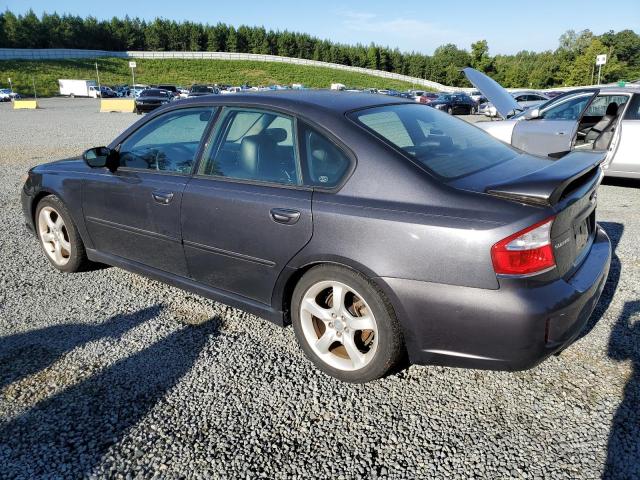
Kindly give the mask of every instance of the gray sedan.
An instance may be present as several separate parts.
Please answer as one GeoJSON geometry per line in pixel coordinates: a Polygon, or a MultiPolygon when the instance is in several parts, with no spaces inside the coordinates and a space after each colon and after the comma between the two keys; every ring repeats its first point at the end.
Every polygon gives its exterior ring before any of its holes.
{"type": "Polygon", "coordinates": [[[497,138],[529,153],[559,158],[572,151],[587,150],[602,152],[604,156],[602,165],[606,175],[619,177],[640,178],[640,89],[631,87],[611,87],[578,89],[565,93],[529,110],[521,111],[519,105],[511,100],[511,95],[492,79],[468,67],[464,72],[473,84],[483,91],[492,101],[506,120],[476,124],[481,128],[497,138]]]}
{"type": "Polygon", "coordinates": [[[21,191],[26,225],[35,232],[47,259],[59,271],[73,273],[93,262],[117,266],[248,311],[282,325],[292,324],[301,349],[323,371],[344,381],[361,382],[375,379],[402,365],[405,358],[415,363],[509,370],[528,369],[571,343],[587,321],[605,285],[611,256],[609,239],[596,222],[596,191],[601,179],[601,153],[575,152],[558,162],[529,155],[496,140],[476,127],[431,108],[407,100],[371,94],[324,91],[283,91],[193,98],[161,106],[117,137],[109,146],[90,149],[82,156],[31,168],[21,191]]]}

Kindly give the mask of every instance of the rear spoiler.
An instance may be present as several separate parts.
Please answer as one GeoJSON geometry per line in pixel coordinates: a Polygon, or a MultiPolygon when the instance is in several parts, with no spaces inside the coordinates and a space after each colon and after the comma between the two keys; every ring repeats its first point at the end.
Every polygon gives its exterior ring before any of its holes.
{"type": "Polygon", "coordinates": [[[594,152],[574,151],[559,159],[547,166],[530,174],[486,187],[485,192],[491,195],[523,203],[549,206],[554,205],[572,192],[588,184],[591,186],[600,182],[603,175],[600,165],[606,156],[606,152],[594,152]]]}

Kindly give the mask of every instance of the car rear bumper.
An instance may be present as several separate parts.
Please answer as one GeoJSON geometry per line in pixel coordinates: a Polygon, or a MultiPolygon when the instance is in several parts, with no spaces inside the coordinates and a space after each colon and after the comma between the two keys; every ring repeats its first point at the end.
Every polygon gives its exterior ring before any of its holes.
{"type": "Polygon", "coordinates": [[[534,367],[549,356],[560,351],[573,342],[589,319],[603,290],[608,274],[611,257],[610,239],[599,227],[591,250],[578,270],[568,279],[560,279],[550,283],[536,284],[534,280],[501,280],[499,289],[494,290],[428,283],[419,281],[393,278],[380,278],[380,282],[390,298],[404,327],[407,346],[412,363],[500,370],[522,370],[534,367]]]}

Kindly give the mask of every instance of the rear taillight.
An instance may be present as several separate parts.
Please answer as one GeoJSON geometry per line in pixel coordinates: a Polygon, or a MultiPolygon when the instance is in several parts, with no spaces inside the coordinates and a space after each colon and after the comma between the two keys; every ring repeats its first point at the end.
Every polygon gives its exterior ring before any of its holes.
{"type": "Polygon", "coordinates": [[[492,246],[491,255],[495,273],[503,275],[529,275],[543,272],[555,267],[555,260],[551,243],[550,234],[552,224],[555,217],[550,217],[510,236],[492,246]]]}

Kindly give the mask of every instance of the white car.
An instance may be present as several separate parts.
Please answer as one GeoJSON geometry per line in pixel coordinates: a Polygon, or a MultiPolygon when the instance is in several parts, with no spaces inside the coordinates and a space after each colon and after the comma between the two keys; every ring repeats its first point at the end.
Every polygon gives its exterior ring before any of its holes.
{"type": "Polygon", "coordinates": [[[482,122],[475,124],[493,136],[531,154],[558,159],[575,150],[591,150],[607,153],[602,163],[605,175],[640,179],[640,91],[633,87],[612,87],[576,89],[556,97],[538,106],[523,111],[512,95],[491,78],[471,68],[462,70],[469,80],[489,98],[496,107],[498,112],[505,120],[493,122],[482,122]]]}
{"type": "Polygon", "coordinates": [[[141,92],[150,87],[147,85],[140,84],[136,84],[131,87],[130,91],[134,98],[138,98],[141,92]]]}
{"type": "MultiPolygon", "coordinates": [[[[509,93],[515,100],[522,111],[532,107],[537,106],[549,100],[549,97],[539,92],[526,90],[527,91],[514,91],[509,93]]],[[[495,117],[499,115],[499,113],[495,106],[490,101],[481,105],[479,109],[479,113],[491,117],[495,117]]]]}
{"type": "Polygon", "coordinates": [[[14,92],[10,89],[0,89],[0,102],[8,102],[12,100],[21,98],[19,94],[15,92],[14,92]]]}

